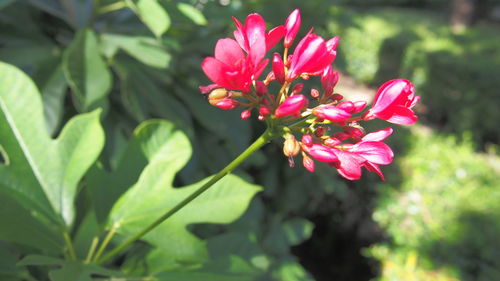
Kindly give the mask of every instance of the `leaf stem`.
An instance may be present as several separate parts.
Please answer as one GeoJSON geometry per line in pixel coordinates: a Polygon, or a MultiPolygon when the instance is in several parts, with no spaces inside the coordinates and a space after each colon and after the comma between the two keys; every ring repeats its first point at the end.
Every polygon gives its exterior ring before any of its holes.
{"type": "Polygon", "coordinates": [[[67,248],[68,254],[69,259],[74,260],[76,260],[76,254],[69,234],[67,231],[64,231],[63,234],[64,240],[67,248]]]}
{"type": "Polygon", "coordinates": [[[105,237],[98,250],[93,260],[97,262],[103,253],[105,249],[109,243],[116,232],[116,228],[113,224],[113,226],[109,231],[105,237]]]}
{"type": "Polygon", "coordinates": [[[90,263],[90,261],[91,261],[96,249],[99,242],[99,238],[98,237],[94,237],[91,243],[91,245],[88,252],[87,256],[85,260],[85,263],[90,263]]]}
{"type": "Polygon", "coordinates": [[[126,2],[124,1],[120,1],[100,7],[98,11],[99,14],[103,14],[118,10],[128,8],[128,6],[126,2]]]}
{"type": "Polygon", "coordinates": [[[184,207],[199,196],[217,182],[225,176],[230,173],[245,160],[256,151],[269,142],[274,138],[276,134],[272,129],[269,128],[244,151],[230,163],[215,175],[207,182],[194,192],[165,213],[151,224],[140,231],[99,259],[99,256],[96,256],[95,260],[98,265],[108,260],[134,242],[139,239],[159,225],[184,207]]]}

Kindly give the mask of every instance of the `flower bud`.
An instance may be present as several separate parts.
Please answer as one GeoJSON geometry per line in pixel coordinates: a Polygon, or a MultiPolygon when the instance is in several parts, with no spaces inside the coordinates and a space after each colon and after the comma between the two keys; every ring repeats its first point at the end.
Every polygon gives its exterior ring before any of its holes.
{"type": "Polygon", "coordinates": [[[313,144],[313,140],[311,135],[309,134],[305,134],[304,136],[303,134],[302,140],[301,140],[304,145],[307,146],[311,146],[313,144]]]}
{"type": "Polygon", "coordinates": [[[301,23],[301,19],[300,10],[296,9],[292,11],[292,12],[287,18],[285,22],[285,33],[284,44],[285,48],[287,48],[291,46],[300,28],[301,23]]]}
{"type": "Polygon", "coordinates": [[[337,84],[339,77],[338,73],[333,71],[333,67],[329,64],[324,70],[321,76],[321,80],[322,86],[324,93],[328,96],[332,94],[335,86],[337,84]]]}
{"type": "Polygon", "coordinates": [[[316,127],[315,133],[314,131],[316,137],[320,137],[323,136],[326,130],[324,127],[318,127],[317,129],[316,127]]]}
{"type": "Polygon", "coordinates": [[[310,172],[314,172],[315,168],[315,164],[313,159],[312,159],[308,156],[306,154],[302,154],[303,158],[302,165],[303,163],[304,168],[310,172]]]}
{"type": "Polygon", "coordinates": [[[239,102],[231,98],[225,98],[221,100],[219,100],[216,104],[215,102],[215,106],[224,110],[230,110],[235,108],[239,106],[239,102]]]}
{"type": "Polygon", "coordinates": [[[341,108],[334,106],[321,106],[314,109],[313,112],[314,115],[320,118],[326,119],[335,122],[342,122],[351,117],[351,114],[345,110],[341,108]]]}
{"type": "Polygon", "coordinates": [[[262,96],[268,92],[266,85],[261,81],[256,81],[256,93],[258,96],[262,96]]]}
{"type": "Polygon", "coordinates": [[[315,98],[319,98],[320,94],[318,90],[313,88],[310,93],[311,97],[315,98]]]}
{"type": "Polygon", "coordinates": [[[353,102],[349,101],[345,101],[340,103],[337,105],[337,108],[341,109],[349,113],[352,113],[354,111],[355,107],[353,102]]]}
{"type": "Polygon", "coordinates": [[[352,104],[354,104],[354,108],[352,113],[358,113],[362,111],[366,107],[367,103],[366,101],[357,101],[352,104]]]}
{"type": "Polygon", "coordinates": [[[284,155],[288,157],[292,157],[298,155],[301,149],[300,144],[293,135],[287,135],[285,138],[284,146],[283,147],[283,151],[284,155]]]}
{"type": "Polygon", "coordinates": [[[301,95],[294,95],[289,97],[286,100],[278,106],[275,111],[275,116],[279,118],[288,116],[292,116],[296,117],[300,115],[301,114],[301,110],[307,105],[307,99],[305,96],[301,95]]]}
{"type": "Polygon", "coordinates": [[[329,137],[324,140],[323,139],[323,144],[329,147],[334,147],[340,144],[342,142],[338,139],[336,138],[329,136],[331,137],[329,137]]]}
{"type": "Polygon", "coordinates": [[[259,111],[260,115],[264,116],[264,117],[269,115],[270,114],[270,110],[268,106],[261,106],[259,109],[259,111]]]}
{"type": "Polygon", "coordinates": [[[343,99],[344,97],[340,94],[336,93],[331,96],[332,101],[339,101],[343,99]]]}
{"type": "Polygon", "coordinates": [[[281,84],[282,84],[286,81],[285,80],[284,63],[283,62],[280,55],[278,53],[274,53],[272,63],[272,70],[274,74],[274,78],[281,84]]]}
{"type": "Polygon", "coordinates": [[[244,119],[248,119],[251,115],[251,110],[249,109],[242,111],[240,115],[241,118],[244,119]]]}
{"type": "Polygon", "coordinates": [[[292,89],[292,95],[298,94],[299,93],[303,90],[304,86],[304,84],[303,83],[299,83],[295,85],[292,89]]]}
{"type": "Polygon", "coordinates": [[[220,101],[228,97],[229,97],[229,91],[223,88],[218,88],[211,91],[208,96],[208,100],[211,105],[215,105],[220,101]]]}

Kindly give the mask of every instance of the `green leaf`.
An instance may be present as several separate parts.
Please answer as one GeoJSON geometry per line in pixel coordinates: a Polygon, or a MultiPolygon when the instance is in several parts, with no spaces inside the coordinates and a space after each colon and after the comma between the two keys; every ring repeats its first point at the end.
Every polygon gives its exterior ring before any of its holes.
{"type": "Polygon", "coordinates": [[[177,7],[182,14],[183,14],[195,23],[195,24],[200,25],[206,25],[207,21],[203,14],[202,15],[201,11],[190,5],[186,3],[179,2],[178,4],[177,2],[177,7]]]}
{"type": "Polygon", "coordinates": [[[55,131],[59,128],[62,119],[64,108],[64,99],[67,88],[67,82],[64,75],[61,65],[58,65],[41,84],[41,89],[42,99],[44,106],[44,114],[48,131],[50,135],[53,135],[55,131]]]}
{"type": "MultiPolygon", "coordinates": [[[[136,136],[141,139],[142,152],[147,158],[149,163],[143,171],[136,184],[123,195],[112,209],[108,227],[115,227],[117,232],[125,236],[133,235],[151,223],[202,185],[207,179],[189,186],[178,188],[172,187],[172,182],[177,172],[185,165],[191,154],[191,148],[185,134],[175,129],[171,123],[159,121],[152,121],[144,124],[137,130],[136,136]]],[[[187,226],[191,224],[202,223],[228,223],[239,217],[245,210],[254,194],[259,191],[260,187],[249,183],[233,175],[228,175],[212,187],[144,237],[144,239],[155,247],[147,258],[151,272],[159,271],[178,266],[178,263],[197,263],[205,261],[208,256],[204,241],[198,238],[188,231],[187,226]]]]}
{"type": "MultiPolygon", "coordinates": [[[[49,232],[57,231],[52,224],[70,226],[74,217],[73,203],[76,193],[77,185],[85,172],[98,156],[103,146],[105,136],[99,123],[99,110],[89,113],[80,115],[70,120],[56,140],[50,138],[45,127],[41,98],[33,82],[21,71],[14,67],[4,63],[0,63],[0,136],[0,145],[3,149],[8,159],[7,165],[0,165],[0,191],[7,196],[6,200],[15,200],[20,203],[12,202],[8,203],[18,209],[24,209],[24,215],[34,220],[52,227],[49,232]]],[[[27,221],[19,220],[18,224],[9,226],[21,230],[25,227],[31,227],[27,221]]],[[[0,230],[0,235],[14,231],[4,224],[0,230]]],[[[0,221],[13,219],[0,214],[0,221]]],[[[3,212],[9,214],[9,210],[1,208],[3,212]]]]}
{"type": "Polygon", "coordinates": [[[168,14],[162,6],[155,0],[138,0],[136,6],[135,12],[137,13],[139,17],[153,33],[157,37],[161,37],[161,35],[167,31],[171,24],[171,20],[168,14]]]}
{"type": "Polygon", "coordinates": [[[60,268],[49,272],[50,281],[67,281],[71,280],[80,281],[93,281],[92,276],[96,274],[101,276],[118,277],[124,277],[123,273],[118,272],[106,269],[93,264],[85,264],[81,261],[68,261],[46,256],[36,255],[29,255],[19,262],[18,265],[27,266],[27,265],[50,266],[56,266],[60,268]]]}
{"type": "MultiPolygon", "coordinates": [[[[113,50],[117,48],[123,49],[128,54],[144,64],[157,68],[165,68],[170,64],[171,56],[166,50],[158,41],[152,38],[139,36],[128,36],[113,34],[104,34],[101,36],[102,44],[106,50],[113,50]]],[[[108,51],[111,58],[113,52],[114,51],[108,51]]]]}
{"type": "Polygon", "coordinates": [[[112,81],[110,72],[99,53],[99,47],[96,36],[93,31],[86,29],[78,32],[73,41],[64,52],[63,59],[63,69],[67,80],[74,93],[76,106],[80,111],[85,112],[107,104],[106,96],[110,90],[112,81]]]}

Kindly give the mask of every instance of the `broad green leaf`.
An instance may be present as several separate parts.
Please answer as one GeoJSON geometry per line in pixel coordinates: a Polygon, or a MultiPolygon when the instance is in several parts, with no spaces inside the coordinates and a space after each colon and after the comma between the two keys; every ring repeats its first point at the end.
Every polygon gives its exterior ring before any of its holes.
{"type": "Polygon", "coordinates": [[[202,15],[201,11],[190,5],[186,3],[179,2],[178,4],[177,2],[177,7],[182,14],[183,14],[191,20],[196,24],[201,25],[206,25],[207,21],[203,14],[202,15]]]}
{"type": "MultiPolygon", "coordinates": [[[[122,196],[112,209],[108,226],[116,228],[117,232],[125,236],[129,236],[141,230],[196,190],[209,179],[185,187],[173,188],[172,182],[177,172],[185,165],[191,154],[191,148],[185,134],[175,129],[171,123],[156,121],[152,121],[141,126],[136,132],[136,136],[141,139],[142,152],[149,162],[141,174],[137,182],[122,196]]],[[[188,231],[187,226],[198,223],[228,223],[236,219],[244,212],[253,196],[261,188],[232,175],[228,175],[212,187],[144,237],[144,239],[155,247],[147,258],[150,270],[153,272],[178,266],[178,263],[200,263],[207,259],[207,252],[204,241],[198,238],[188,231]]]]}
{"type": "Polygon", "coordinates": [[[67,88],[67,82],[64,75],[61,65],[56,67],[42,83],[40,87],[41,87],[42,100],[44,105],[44,114],[48,131],[50,135],[53,135],[55,131],[59,128],[63,114],[64,108],[64,99],[67,88]]]}
{"type": "Polygon", "coordinates": [[[157,0],[137,0],[135,12],[137,13],[139,17],[153,33],[157,37],[161,37],[162,34],[167,31],[171,24],[171,20],[168,14],[163,7],[159,4],[157,0]]]}
{"type": "Polygon", "coordinates": [[[17,264],[24,266],[30,265],[47,266],[55,266],[60,267],[49,272],[50,281],[93,281],[92,275],[96,275],[114,277],[124,277],[124,274],[119,272],[110,270],[93,264],[86,264],[81,261],[73,261],[63,260],[51,257],[38,255],[31,255],[26,257],[17,264]]]}
{"type": "Polygon", "coordinates": [[[86,29],[78,32],[73,41],[64,52],[63,61],[63,69],[67,80],[74,93],[76,105],[80,111],[85,112],[107,104],[106,97],[111,87],[111,74],[107,66],[103,60],[99,52],[99,47],[95,33],[90,30],[86,29]]]}
{"type": "MultiPolygon", "coordinates": [[[[131,56],[143,63],[150,66],[158,68],[165,68],[170,64],[171,56],[166,50],[157,40],[148,37],[134,36],[127,36],[115,34],[103,34],[101,37],[103,47],[108,50],[112,50],[118,48],[122,49],[131,56]]],[[[112,57],[112,51],[108,51],[112,57]]]]}
{"type": "MultiPolygon", "coordinates": [[[[51,139],[47,133],[43,113],[41,98],[35,85],[23,72],[14,67],[4,63],[0,63],[0,136],[0,145],[5,152],[8,161],[7,165],[0,165],[0,191],[6,195],[5,200],[17,200],[9,203],[17,208],[24,208],[24,214],[32,219],[50,227],[52,232],[59,230],[52,225],[68,226],[72,223],[74,216],[73,202],[76,194],[77,185],[84,174],[100,153],[104,140],[104,135],[99,122],[99,110],[90,113],[79,115],[68,122],[57,139],[51,139]]],[[[19,220],[18,224],[10,227],[18,227],[20,231],[25,227],[29,227],[28,222],[19,220]]],[[[0,237],[4,234],[14,230],[2,226],[0,230],[0,237]]],[[[0,214],[0,221],[11,219],[0,214]]]]}

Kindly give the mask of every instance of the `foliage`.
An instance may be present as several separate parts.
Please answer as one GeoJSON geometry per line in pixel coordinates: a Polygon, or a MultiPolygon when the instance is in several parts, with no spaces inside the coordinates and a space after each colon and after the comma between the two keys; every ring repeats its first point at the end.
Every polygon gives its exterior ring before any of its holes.
{"type": "Polygon", "coordinates": [[[359,80],[374,85],[378,85],[396,73],[414,82],[424,105],[421,112],[424,120],[437,126],[444,132],[454,133],[473,132],[474,141],[481,147],[486,143],[498,143],[499,138],[498,130],[494,120],[498,120],[500,116],[494,105],[500,102],[494,78],[499,76],[500,54],[498,47],[500,39],[495,28],[484,25],[480,25],[461,34],[455,34],[439,16],[428,11],[418,11],[403,9],[373,9],[364,12],[342,7],[331,8],[332,20],[327,26],[328,32],[340,34],[342,41],[339,51],[339,63],[345,71],[359,80]]]}
{"type": "MultiPolygon", "coordinates": [[[[459,143],[452,137],[445,137],[430,133],[414,132],[412,142],[406,156],[401,160],[402,181],[400,185],[394,182],[381,186],[381,193],[374,216],[392,239],[387,243],[374,247],[370,252],[378,258],[382,259],[384,265],[381,280],[391,280],[401,278],[396,280],[408,280],[404,276],[415,274],[440,276],[440,280],[492,280],[500,274],[498,258],[500,247],[497,237],[500,233],[500,211],[498,203],[500,201],[498,159],[485,155],[477,155],[473,153],[470,137],[459,143]]],[[[415,280],[431,280],[423,277],[415,280]]]]}

